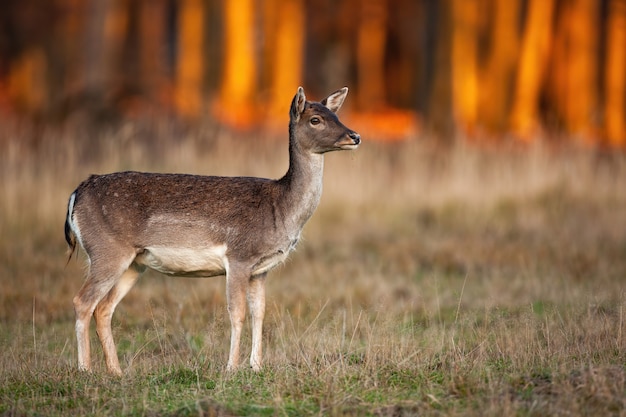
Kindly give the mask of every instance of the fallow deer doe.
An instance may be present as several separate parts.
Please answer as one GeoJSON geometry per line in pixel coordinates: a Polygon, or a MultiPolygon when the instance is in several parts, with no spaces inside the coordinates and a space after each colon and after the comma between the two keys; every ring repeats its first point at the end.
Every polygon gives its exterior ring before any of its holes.
{"type": "Polygon", "coordinates": [[[330,151],[356,149],[360,143],[360,136],[342,124],[335,114],[344,102],[348,89],[343,87],[318,103],[307,101],[301,86],[291,102],[289,130],[289,169],[279,180],[249,177],[228,177],[128,172],[94,175],[82,182],[69,198],[65,229],[71,257],[78,243],[87,255],[89,268],[83,285],[73,300],[76,318],[79,369],[91,370],[89,326],[93,314],[109,373],[120,375],[121,370],[111,330],[111,319],[115,308],[147,267],[167,275],[201,277],[226,275],[227,302],[231,325],[231,340],[227,369],[232,370],[238,366],[240,337],[246,312],[246,297],[250,308],[252,323],[252,350],[249,364],[257,372],[262,366],[262,328],[265,306],[265,278],[268,271],[284,261],[297,244],[302,229],[318,205],[322,190],[323,154],[330,151]]]}

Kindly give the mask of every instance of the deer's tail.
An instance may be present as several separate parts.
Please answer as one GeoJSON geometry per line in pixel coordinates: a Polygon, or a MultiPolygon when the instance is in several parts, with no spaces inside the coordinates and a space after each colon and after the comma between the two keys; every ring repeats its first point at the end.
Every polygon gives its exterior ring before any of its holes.
{"type": "Polygon", "coordinates": [[[75,201],[76,199],[76,192],[71,194],[68,204],[68,207],[64,229],[65,233],[65,238],[68,245],[68,257],[66,265],[68,264],[72,257],[72,256],[76,249],[77,243],[77,238],[73,228],[73,219],[72,219],[75,201]]]}

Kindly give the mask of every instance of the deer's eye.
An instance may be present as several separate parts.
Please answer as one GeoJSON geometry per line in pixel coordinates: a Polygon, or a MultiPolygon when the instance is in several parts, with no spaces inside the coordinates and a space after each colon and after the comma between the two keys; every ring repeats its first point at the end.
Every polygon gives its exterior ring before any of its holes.
{"type": "Polygon", "coordinates": [[[321,123],[321,119],[319,117],[315,116],[310,119],[310,123],[313,125],[317,125],[321,123]]]}

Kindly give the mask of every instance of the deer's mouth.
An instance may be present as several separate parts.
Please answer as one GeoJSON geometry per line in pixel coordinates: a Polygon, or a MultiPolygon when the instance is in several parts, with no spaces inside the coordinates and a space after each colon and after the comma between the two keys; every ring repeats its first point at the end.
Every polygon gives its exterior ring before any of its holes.
{"type": "Polygon", "coordinates": [[[338,148],[344,150],[354,150],[360,145],[361,141],[360,134],[353,132],[344,136],[335,143],[338,148]]]}

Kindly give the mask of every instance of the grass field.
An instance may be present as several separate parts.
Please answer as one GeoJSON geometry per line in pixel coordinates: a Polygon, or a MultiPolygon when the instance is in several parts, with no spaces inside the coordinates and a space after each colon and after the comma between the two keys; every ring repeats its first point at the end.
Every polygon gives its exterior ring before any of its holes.
{"type": "MultiPolygon", "coordinates": [[[[626,415],[626,159],[619,155],[601,155],[586,149],[555,150],[539,145],[528,148],[480,149],[460,145],[442,152],[423,141],[385,145],[372,143],[363,131],[364,144],[357,152],[329,154],[326,159],[325,188],[320,207],[305,229],[299,248],[286,264],[269,274],[264,369],[258,375],[244,368],[233,374],[225,374],[229,336],[223,278],[197,280],[146,274],[118,307],[112,323],[124,376],[108,377],[93,326],[94,374],[77,372],[72,298],[83,280],[84,256],[68,264],[63,229],[67,197],[89,173],[127,169],[279,177],[287,168],[286,138],[276,140],[260,137],[244,139],[211,129],[190,133],[126,126],[90,137],[87,145],[79,133],[15,130],[16,139],[0,144],[0,415],[142,415],[155,416],[284,415],[469,416],[626,415]],[[39,140],[25,144],[32,135],[39,140]]],[[[244,331],[243,352],[250,353],[249,326],[244,331]]]]}

